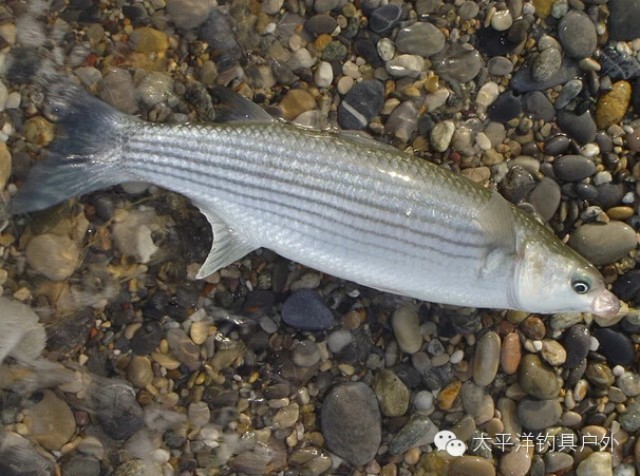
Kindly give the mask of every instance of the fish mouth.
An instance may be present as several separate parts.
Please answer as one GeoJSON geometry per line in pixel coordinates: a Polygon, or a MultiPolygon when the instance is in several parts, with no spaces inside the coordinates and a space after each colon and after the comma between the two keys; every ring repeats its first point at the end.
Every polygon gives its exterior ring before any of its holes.
{"type": "Polygon", "coordinates": [[[601,317],[610,318],[616,316],[620,310],[621,304],[618,298],[611,292],[605,289],[593,300],[591,307],[591,312],[601,317]]]}

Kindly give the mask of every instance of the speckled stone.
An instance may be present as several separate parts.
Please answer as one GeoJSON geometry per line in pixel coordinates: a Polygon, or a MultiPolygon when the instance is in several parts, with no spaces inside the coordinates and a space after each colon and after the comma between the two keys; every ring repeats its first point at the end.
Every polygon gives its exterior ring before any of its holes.
{"type": "Polygon", "coordinates": [[[595,117],[596,125],[601,129],[606,129],[612,125],[620,122],[626,113],[630,103],[632,91],[631,84],[627,81],[617,81],[612,86],[611,90],[600,96],[596,104],[595,117]]]}
{"type": "Polygon", "coordinates": [[[597,43],[597,35],[595,26],[592,20],[583,12],[576,10],[570,10],[567,14],[561,21],[558,26],[558,31],[559,39],[564,49],[565,53],[574,58],[580,59],[590,56],[595,50],[597,43]]]}
{"type": "Polygon", "coordinates": [[[337,385],[330,390],[323,402],[321,413],[321,420],[322,432],[326,440],[327,447],[333,452],[342,458],[357,466],[365,464],[372,460],[378,449],[381,439],[381,418],[380,413],[375,395],[367,385],[361,382],[350,382],[337,385]]]}
{"type": "Polygon", "coordinates": [[[546,81],[553,77],[559,70],[562,64],[562,54],[557,48],[548,48],[540,52],[540,54],[534,58],[531,67],[531,77],[536,81],[546,81]]]}
{"type": "Polygon", "coordinates": [[[627,255],[627,253],[635,248],[637,244],[636,232],[624,222],[612,221],[606,224],[587,223],[580,226],[571,234],[568,244],[595,265],[603,265],[612,263],[621,258],[627,255]]]}
{"type": "Polygon", "coordinates": [[[411,395],[409,390],[399,377],[392,371],[387,369],[383,369],[377,373],[373,385],[373,389],[380,405],[380,410],[384,416],[391,417],[396,417],[404,415],[408,409],[411,395]]]}

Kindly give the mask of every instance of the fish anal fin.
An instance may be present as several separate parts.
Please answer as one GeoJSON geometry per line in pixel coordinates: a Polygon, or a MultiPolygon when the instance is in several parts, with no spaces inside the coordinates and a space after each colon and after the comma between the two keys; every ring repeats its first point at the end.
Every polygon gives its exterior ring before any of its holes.
{"type": "Polygon", "coordinates": [[[202,279],[219,270],[242,258],[252,251],[257,248],[247,240],[233,230],[221,219],[216,215],[201,208],[202,213],[204,214],[212,227],[213,235],[213,242],[211,250],[202,266],[195,277],[198,279],[202,279]]]}

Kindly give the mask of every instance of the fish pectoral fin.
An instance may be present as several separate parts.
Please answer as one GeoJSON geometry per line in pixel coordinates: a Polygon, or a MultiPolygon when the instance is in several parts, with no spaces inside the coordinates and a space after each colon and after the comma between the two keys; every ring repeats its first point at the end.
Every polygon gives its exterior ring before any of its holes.
{"type": "Polygon", "coordinates": [[[216,86],[212,88],[213,95],[219,100],[222,107],[216,109],[216,121],[221,122],[277,122],[278,120],[272,116],[259,106],[243,96],[227,88],[220,86],[216,86]]]}
{"type": "Polygon", "coordinates": [[[209,212],[205,211],[201,208],[202,213],[204,214],[211,225],[214,237],[211,250],[204,263],[196,275],[196,279],[203,279],[218,270],[242,258],[252,251],[257,248],[247,240],[229,228],[227,224],[217,216],[209,212]]]}
{"type": "Polygon", "coordinates": [[[498,192],[493,191],[490,199],[486,206],[483,208],[475,219],[476,225],[484,231],[489,245],[489,251],[487,258],[498,249],[505,256],[511,255],[515,256],[517,252],[516,245],[516,234],[513,216],[513,211],[510,204],[498,192]]]}

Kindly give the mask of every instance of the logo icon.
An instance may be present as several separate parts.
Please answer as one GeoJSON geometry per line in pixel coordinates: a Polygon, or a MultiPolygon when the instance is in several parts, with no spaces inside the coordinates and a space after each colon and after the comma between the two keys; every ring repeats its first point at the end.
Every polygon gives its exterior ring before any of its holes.
{"type": "Polygon", "coordinates": [[[456,438],[455,434],[452,432],[447,430],[443,430],[438,432],[435,436],[434,442],[438,450],[443,450],[447,452],[450,456],[462,456],[467,448],[464,442],[456,438]]]}

